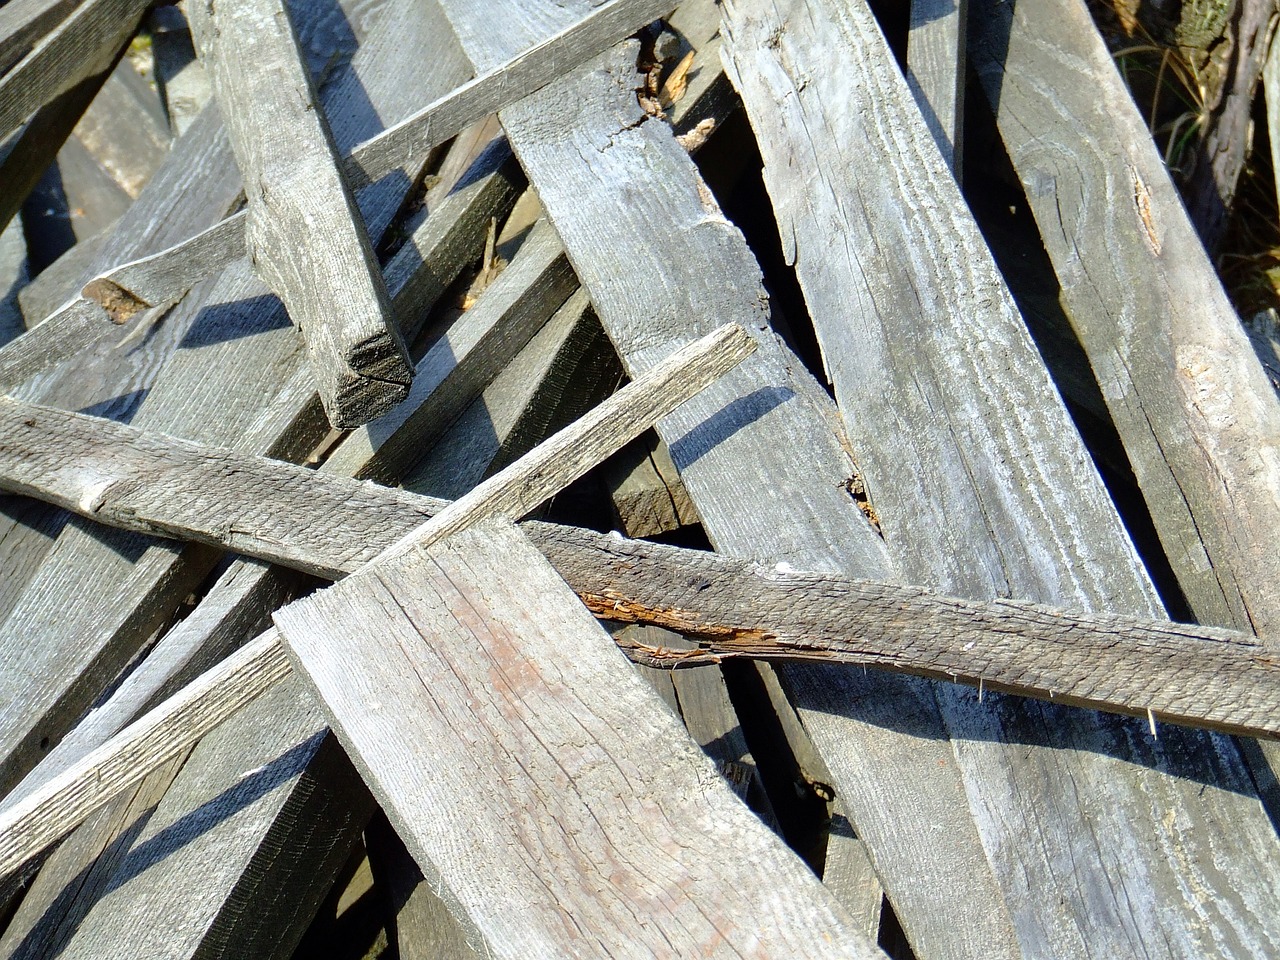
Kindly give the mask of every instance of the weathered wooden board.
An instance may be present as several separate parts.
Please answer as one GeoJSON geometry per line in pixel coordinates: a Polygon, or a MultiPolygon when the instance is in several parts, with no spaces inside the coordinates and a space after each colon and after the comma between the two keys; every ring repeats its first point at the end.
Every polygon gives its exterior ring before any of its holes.
{"type": "Polygon", "coordinates": [[[467,404],[513,359],[578,285],[553,229],[544,224],[531,235],[514,260],[468,310],[435,342],[416,367],[414,383],[404,404],[349,436],[322,466],[323,471],[389,482],[402,476],[466,408],[467,404]]]}
{"type": "MultiPolygon", "coordinates": [[[[1107,494],[1083,447],[867,4],[738,3],[727,8],[726,62],[757,134],[787,259],[795,264],[837,399],[890,554],[908,581],[980,599],[1010,596],[1063,606],[1159,615],[1159,603],[1107,494]]],[[[981,704],[955,688],[939,687],[934,694],[964,779],[990,873],[1010,914],[1003,938],[1014,955],[1077,955],[1102,942],[1115,954],[1141,956],[1156,945],[1182,957],[1214,952],[1216,933],[1206,930],[1201,897],[1187,893],[1183,844],[1232,845],[1249,832],[1230,862],[1202,873],[1200,882],[1226,900],[1270,865],[1277,844],[1254,794],[1235,795],[1249,773],[1233,744],[1182,731],[1128,748],[1117,744],[1144,739],[1142,726],[1116,718],[993,699],[981,704]],[[1139,863],[1144,894],[1159,910],[1098,910],[1093,891],[1139,863]],[[1150,814],[1152,795],[1183,818],[1175,829],[1150,814]],[[1041,757],[1025,744],[1072,745],[1073,753],[1041,757]],[[1190,782],[1131,762],[1165,768],[1176,759],[1190,782]],[[1203,802],[1203,783],[1221,790],[1212,807],[1203,802]],[[1069,876],[1058,868],[1064,856],[1075,864],[1069,876]]],[[[951,914],[909,906],[914,891],[885,876],[885,887],[916,951],[933,954],[962,943],[991,955],[976,934],[990,919],[972,923],[971,868],[935,876],[935,889],[950,889],[951,914]]],[[[1247,927],[1231,921],[1241,949],[1268,950],[1280,933],[1260,904],[1237,900],[1214,926],[1261,911],[1247,927]]],[[[877,791],[865,788],[856,800],[845,794],[855,826],[880,864],[894,834],[861,828],[866,807],[884,802],[877,791]]]]}
{"type": "Polygon", "coordinates": [[[959,182],[962,176],[962,142],[967,48],[966,39],[969,0],[911,0],[907,52],[906,80],[926,125],[944,159],[959,182]]]}
{"type": "MultiPolygon", "coordinates": [[[[551,82],[565,70],[611,45],[655,17],[666,0],[613,0],[558,34],[464,84],[354,148],[339,164],[347,183],[355,189],[373,183],[403,165],[422,162],[432,149],[493,111],[551,82]]],[[[88,294],[108,306],[118,300],[155,304],[182,295],[193,283],[242,256],[247,213],[227,218],[205,232],[139,262],[120,265],[96,279],[88,294]]]]}
{"type": "Polygon", "coordinates": [[[484,479],[489,472],[515,459],[561,425],[560,418],[578,416],[609,393],[623,376],[615,360],[596,362],[603,356],[613,358],[613,351],[590,308],[586,293],[579,288],[523,349],[403,479],[405,489],[446,499],[456,499],[484,479]]]}
{"type": "Polygon", "coordinates": [[[509,524],[486,523],[425,551],[416,550],[276,613],[277,622],[333,726],[430,881],[465,925],[474,948],[489,956],[650,956],[656,953],[707,956],[876,956],[879,952],[859,934],[820,883],[731,793],[676,720],[622,658],[611,655],[611,642],[531,545],[509,524]],[[503,785],[477,799],[478,781],[503,785]],[[408,738],[431,749],[405,754],[408,738]]]}
{"type": "Polygon", "coordinates": [[[1198,620],[1280,636],[1280,551],[1275,551],[1274,532],[1280,525],[1280,400],[1267,382],[1148,133],[1083,3],[1052,4],[1029,0],[1013,8],[984,1],[975,7],[972,58],[1063,288],[1064,306],[1094,369],[1157,530],[1183,592],[1198,620]]]}
{"type": "Polygon", "coordinates": [[[28,282],[27,250],[20,219],[0,229],[0,347],[24,331],[24,325],[18,295],[28,282]]]}
{"type": "Polygon", "coordinates": [[[674,530],[684,525],[699,523],[697,513],[665,446],[657,436],[642,438],[626,448],[606,466],[604,478],[621,528],[630,538],[645,538],[674,530]]]}
{"type": "Polygon", "coordinates": [[[0,77],[0,139],[6,138],[35,111],[83,81],[109,68],[145,13],[147,3],[142,0],[84,0],[47,34],[17,63],[0,77]]]}
{"type": "Polygon", "coordinates": [[[282,301],[304,340],[317,388],[330,423],[337,428],[356,427],[378,417],[405,398],[413,375],[406,346],[394,321],[389,294],[352,191],[339,171],[337,152],[283,0],[247,0],[232,7],[195,3],[190,17],[194,39],[208,70],[244,182],[247,201],[246,248],[255,272],[282,301]],[[254,61],[257,69],[243,69],[243,57],[254,61]]]}
{"type": "MultiPolygon", "coordinates": [[[[1276,732],[1274,674],[1266,643],[1236,631],[1105,614],[1071,613],[1021,600],[977,601],[933,594],[923,588],[763,567],[724,557],[541,524],[529,527],[530,535],[591,609],[602,618],[657,624],[702,639],[707,656],[635,650],[637,659],[674,666],[736,656],[833,660],[1016,690],[1029,695],[1100,705],[1141,715],[1276,732]]],[[[191,537],[335,579],[353,571],[444,507],[438,500],[216,448],[201,446],[78,415],[0,399],[0,486],[54,500],[105,522],[154,533],[191,537]],[[84,452],[73,465],[60,454],[70,444],[84,452]]]]}
{"type": "Polygon", "coordinates": [[[0,72],[7,70],[56,25],[76,6],[78,0],[10,0],[0,11],[0,72]]]}
{"type": "Polygon", "coordinates": [[[185,15],[178,6],[154,8],[145,23],[151,35],[155,80],[164,103],[167,119],[175,136],[181,135],[212,98],[212,86],[207,72],[197,58],[185,15]]]}

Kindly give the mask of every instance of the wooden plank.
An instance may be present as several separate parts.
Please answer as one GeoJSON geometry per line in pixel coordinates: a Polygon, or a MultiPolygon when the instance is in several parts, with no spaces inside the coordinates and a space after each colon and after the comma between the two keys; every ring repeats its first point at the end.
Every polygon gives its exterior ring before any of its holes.
{"type": "Polygon", "coordinates": [[[339,172],[336,149],[298,46],[295,29],[281,0],[252,0],[232,8],[196,4],[192,9],[192,33],[208,69],[244,182],[247,201],[245,245],[256,273],[281,300],[303,337],[321,401],[332,426],[351,428],[373,420],[404,399],[413,376],[407,350],[394,321],[389,294],[352,191],[339,172]]]}
{"type": "Polygon", "coordinates": [[[544,223],[530,237],[512,263],[466,312],[436,341],[416,367],[414,384],[405,403],[376,421],[352,433],[321,467],[322,471],[386,482],[400,477],[437,440],[481,390],[514,358],[578,285],[553,229],[544,223]]]}
{"type": "Polygon", "coordinates": [[[487,476],[540,442],[566,419],[572,419],[603,399],[623,377],[612,349],[591,310],[586,293],[579,288],[533,338],[528,346],[503,370],[401,482],[405,489],[446,499],[456,499],[487,476]]]}
{"type": "MultiPolygon", "coordinates": [[[[576,65],[639,28],[660,13],[665,0],[613,0],[562,31],[440,97],[411,116],[357,146],[340,163],[343,176],[354,189],[376,182],[399,166],[424,159],[432,149],[499,108],[553,81],[569,66],[576,65]]],[[[195,282],[243,255],[246,214],[237,214],[165,251],[133,263],[121,264],[97,278],[87,293],[107,307],[117,300],[154,304],[179,297],[195,282]]]]}
{"type": "Polygon", "coordinates": [[[152,9],[146,24],[151,34],[155,76],[165,107],[167,119],[175,136],[181,135],[212,98],[212,88],[207,72],[197,58],[185,15],[177,5],[152,9]]]}
{"type": "Polygon", "coordinates": [[[655,436],[640,439],[622,450],[605,468],[605,479],[619,523],[628,537],[644,538],[675,530],[682,526],[699,522],[697,513],[664,444],[655,436]]]}
{"type": "MultiPolygon", "coordinates": [[[[1159,614],[1157,598],[957,189],[866,3],[735,5],[727,22],[727,65],[758,135],[766,179],[788,260],[796,267],[837,399],[889,552],[908,581],[980,599],[1010,596],[1062,606],[1159,614]],[[822,189],[794,174],[816,170],[822,189]],[[919,336],[921,315],[929,317],[929,336],[919,336]]],[[[1236,843],[1243,823],[1251,836],[1236,848],[1226,881],[1217,868],[1200,874],[1200,883],[1229,899],[1256,870],[1270,871],[1276,841],[1253,791],[1235,792],[1249,774],[1234,745],[1182,730],[1118,748],[1146,731],[1129,721],[1026,703],[985,703],[945,685],[932,692],[964,779],[986,862],[982,868],[1008,912],[997,953],[1077,955],[1099,941],[1128,956],[1173,944],[1175,954],[1191,956],[1214,950],[1199,897],[1188,893],[1182,843],[1236,843]],[[1138,869],[1157,911],[1098,910],[1093,891],[1126,869],[1138,869]],[[1071,755],[1055,754],[1050,770],[1028,743],[1072,747],[1071,755]],[[1183,818],[1175,830],[1151,814],[1151,796],[1183,818]],[[1217,812],[1204,809],[1202,785],[1225,787],[1217,812]],[[1159,772],[1178,758],[1180,778],[1159,772]],[[1064,857],[1074,864],[1070,875],[1058,869],[1064,857]]],[[[885,886],[914,950],[923,954],[978,947],[992,918],[973,914],[974,867],[943,861],[935,872],[934,890],[950,890],[946,911],[884,873],[885,886]]],[[[894,832],[863,828],[864,810],[885,800],[863,780],[861,792],[844,791],[854,825],[881,865],[887,850],[904,851],[894,832]]],[[[1246,927],[1226,916],[1258,910],[1239,899],[1223,913],[1241,941],[1264,951],[1280,931],[1261,915],[1246,927]]],[[[915,761],[901,769],[902,783],[920,768],[915,761]]]]}
{"type": "Polygon", "coordinates": [[[25,330],[18,298],[19,292],[28,284],[27,250],[21,220],[17,220],[0,230],[0,347],[25,330]]]}
{"type": "Polygon", "coordinates": [[[289,958],[372,811],[372,802],[300,684],[290,681],[271,691],[201,743],[107,880],[102,897],[91,906],[59,957],[98,958],[119,952],[163,960],[181,960],[199,949],[202,956],[289,958]]]}
{"type": "Polygon", "coordinates": [[[0,78],[0,139],[7,137],[38,109],[85,80],[108,69],[136,28],[147,6],[146,0],[85,0],[45,36],[16,64],[0,78]]]}
{"type": "MultiPolygon", "coordinates": [[[[636,651],[636,657],[668,666],[713,662],[717,656],[827,659],[1011,689],[1030,695],[1095,704],[1147,716],[1149,707],[1159,718],[1273,731],[1277,720],[1267,717],[1272,671],[1265,642],[1236,631],[1097,613],[1068,613],[1045,605],[1010,600],[976,601],[933,594],[922,588],[760,566],[729,558],[542,524],[529,527],[530,535],[593,612],[604,618],[657,624],[701,640],[707,656],[666,656],[657,651],[636,651]],[[1224,677],[1251,693],[1246,697],[1226,691],[1224,677]],[[1167,650],[1168,663],[1149,662],[1157,649],[1167,650]]],[[[444,507],[440,500],[163,437],[88,417],[0,399],[0,485],[68,505],[104,522],[201,540],[334,579],[354,571],[444,507]],[[85,451],[75,465],[60,455],[70,443],[85,451]]]]}
{"type": "Polygon", "coordinates": [[[1280,560],[1271,535],[1280,521],[1280,405],[1199,242],[1151,139],[1082,3],[1049,6],[1032,0],[1012,11],[985,3],[976,9],[972,57],[987,96],[996,104],[997,121],[1063,288],[1064,305],[1094,370],[1179,584],[1198,621],[1254,630],[1262,636],[1280,636],[1280,560]],[[1070,64],[1071,87],[1050,94],[1047,84],[1061,64],[1070,64]],[[1127,198],[1117,213],[1115,196],[1127,198]]]}
{"type": "Polygon", "coordinates": [[[938,149],[959,182],[962,177],[963,127],[966,63],[966,36],[969,0],[912,0],[910,7],[906,78],[910,90],[938,149]]]}
{"type": "Polygon", "coordinates": [[[0,72],[7,70],[18,60],[41,38],[66,17],[79,0],[10,0],[0,11],[0,72]]]}
{"type": "Polygon", "coordinates": [[[496,958],[546,954],[740,956],[745,949],[769,956],[876,956],[875,947],[859,935],[810,871],[735,799],[671,714],[621,658],[599,655],[612,644],[541,557],[509,524],[486,523],[425,551],[416,551],[277,613],[277,621],[333,725],[418,863],[467,930],[473,949],[496,958]],[[404,736],[434,745],[430,755],[407,765],[395,744],[404,736]],[[476,802],[476,776],[504,785],[476,802]],[[337,679],[355,661],[361,665],[359,678],[337,679]],[[442,641],[427,645],[424,631],[442,641]]]}

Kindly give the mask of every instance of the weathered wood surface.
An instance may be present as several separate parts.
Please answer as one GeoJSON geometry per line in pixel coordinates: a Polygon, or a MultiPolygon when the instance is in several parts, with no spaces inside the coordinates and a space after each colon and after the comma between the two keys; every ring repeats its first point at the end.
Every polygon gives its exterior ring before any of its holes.
{"type": "MultiPolygon", "coordinates": [[[[464,84],[358,146],[338,163],[345,180],[354,190],[375,182],[401,166],[424,160],[430,150],[497,109],[547,85],[569,68],[604,50],[660,14],[664,0],[613,0],[568,28],[464,84]]],[[[167,250],[135,263],[122,264],[97,278],[86,293],[107,307],[120,301],[135,309],[138,303],[151,305],[181,296],[197,280],[243,256],[246,213],[239,213],[167,250]]]]}
{"type": "MultiPolygon", "coordinates": [[[[765,343],[756,360],[660,428],[712,541],[721,551],[786,561],[802,568],[888,578],[894,575],[882,542],[842,485],[854,472],[832,404],[767,326],[767,303],[756,266],[738,231],[724,219],[706,186],[669,130],[647,119],[634,97],[636,49],[626,46],[499,115],[605,327],[629,371],[643,367],[665,339],[686,336],[708,317],[742,317],[765,343]],[[767,491],[749,512],[741,509],[742,490],[767,491]],[[659,237],[651,230],[654,221],[670,225],[659,237]],[[628,284],[619,273],[619,263],[629,265],[628,284]]],[[[972,818],[954,802],[965,788],[946,741],[910,736],[911,725],[876,723],[875,701],[850,676],[807,669],[787,669],[814,738],[831,767],[841,794],[878,793],[868,810],[895,839],[884,847],[900,854],[895,888],[917,892],[922,913],[945,915],[950,893],[925,902],[943,865],[968,881],[969,920],[990,918],[978,937],[986,950],[1005,937],[998,927],[1004,908],[993,884],[981,880],[985,856],[972,818]],[[882,765],[891,754],[939,783],[926,807],[922,792],[882,765]],[[867,763],[857,744],[879,753],[880,763],[867,763]],[[899,805],[916,813],[912,821],[887,812],[899,805]]],[[[504,3],[505,29],[499,36],[469,3],[448,2],[443,5],[469,55],[480,67],[504,57],[506,48],[545,33],[573,10],[504,3]]]]}
{"type": "Polygon", "coordinates": [[[24,331],[22,314],[18,298],[19,291],[27,285],[29,278],[27,250],[20,219],[0,229],[0,347],[24,331]]]}
{"type": "Polygon", "coordinates": [[[485,523],[424,551],[417,550],[276,613],[277,622],[336,730],[421,868],[465,926],[476,952],[495,957],[696,955],[701,956],[877,956],[880,952],[860,934],[808,869],[735,798],[674,718],[622,658],[611,655],[611,642],[541,557],[510,524],[485,523]],[[433,745],[428,755],[402,749],[409,740],[433,745]],[[477,782],[503,784],[477,800],[477,782]]]}
{"type": "Polygon", "coordinates": [[[208,74],[198,59],[185,15],[178,6],[153,8],[145,24],[151,35],[155,79],[164,102],[167,119],[175,136],[181,135],[212,98],[212,88],[208,74]]]}
{"type": "MultiPolygon", "coordinates": [[[[727,64],[757,134],[787,259],[795,265],[857,460],[892,558],[906,581],[981,599],[1009,596],[1061,606],[1160,615],[1159,602],[956,186],[865,2],[726,6],[727,64]]],[[[1232,743],[1181,730],[1152,741],[1133,721],[994,698],[981,704],[952,687],[916,687],[920,701],[938,712],[966,785],[988,875],[1009,914],[993,944],[984,942],[991,915],[974,918],[972,864],[939,863],[933,889],[949,891],[950,911],[909,906],[917,890],[884,876],[886,889],[917,953],[958,949],[998,955],[1078,955],[1102,942],[1113,955],[1140,956],[1157,947],[1185,957],[1216,951],[1215,934],[1206,930],[1201,899],[1187,891],[1183,844],[1238,845],[1230,862],[1201,873],[1201,883],[1228,899],[1260,871],[1270,873],[1277,842],[1248,782],[1248,770],[1232,743]],[[1094,891],[1139,863],[1144,896],[1159,910],[1098,910],[1094,891]],[[1175,830],[1150,814],[1152,795],[1184,817],[1175,830]],[[1072,745],[1071,755],[1054,750],[1052,765],[1025,744],[1072,745]],[[1211,805],[1202,798],[1206,782],[1221,790],[1211,805]],[[1160,771],[1177,760],[1182,778],[1160,771]],[[1058,868],[1063,857],[1075,864],[1069,875],[1058,868]]],[[[1258,917],[1244,926],[1232,920],[1239,951],[1270,950],[1280,935],[1260,900],[1247,893],[1223,913],[1258,917]]],[[[880,865],[886,850],[902,849],[894,832],[862,827],[864,811],[885,798],[865,785],[859,795],[843,794],[856,827],[880,865]]],[[[900,783],[919,767],[903,768],[900,783]]]]}
{"type": "Polygon", "coordinates": [[[282,0],[249,0],[229,8],[222,4],[194,4],[191,17],[193,38],[208,69],[244,182],[247,201],[245,245],[256,274],[279,296],[304,339],[317,388],[330,423],[337,428],[357,427],[383,414],[406,397],[412,374],[407,348],[394,321],[389,293],[352,191],[340,173],[336,149],[296,39],[295,30],[282,0]],[[243,58],[255,62],[256,69],[243,69],[243,58]]]}
{"type": "Polygon", "coordinates": [[[7,70],[71,11],[77,4],[78,0],[10,0],[0,11],[0,72],[7,70]]]}
{"type": "Polygon", "coordinates": [[[1094,369],[1178,583],[1198,620],[1280,637],[1280,552],[1274,549],[1274,531],[1280,527],[1280,401],[1270,387],[1133,103],[1082,3],[1050,4],[1027,0],[1012,8],[983,1],[975,10],[972,58],[1062,285],[1065,308],[1094,369]]]}
{"type": "Polygon", "coordinates": [[[402,482],[405,489],[445,499],[456,499],[483,479],[541,441],[559,426],[559,417],[574,418],[604,398],[622,378],[612,348],[591,311],[587,295],[580,287],[511,362],[441,437],[436,446],[411,469],[402,482]]]}
{"type": "MultiPolygon", "coordinates": [[[[1267,644],[1241,632],[1107,614],[1069,613],[1043,605],[1011,600],[976,601],[937,595],[922,588],[759,566],[725,557],[535,523],[528,533],[594,612],[603,618],[650,623],[700,638],[708,655],[661,657],[658,651],[637,651],[637,657],[671,666],[739,655],[779,659],[836,659],[1050,697],[1159,717],[1274,732],[1278,721],[1267,714],[1275,698],[1267,644]],[[1152,662],[1155,650],[1165,651],[1167,662],[1152,662]]],[[[0,485],[67,505],[105,522],[158,534],[194,538],[334,579],[353,571],[444,507],[440,500],[180,441],[95,419],[0,399],[0,485]],[[74,465],[60,455],[69,443],[84,451],[74,465]]]]}
{"type": "Polygon", "coordinates": [[[288,680],[245,709],[200,743],[140,833],[128,839],[122,858],[58,957],[89,959],[121,954],[169,960],[199,956],[232,958],[249,956],[287,960],[343,863],[372,809],[370,799],[300,683],[288,680]]]}
{"type": "Polygon", "coordinates": [[[528,342],[578,285],[554,231],[544,223],[531,235],[514,260],[468,309],[443,333],[417,365],[413,386],[404,404],[349,436],[322,466],[323,471],[387,482],[403,476],[407,471],[528,342]]]}
{"type": "MultiPolygon", "coordinates": [[[[739,326],[728,325],[672,354],[597,407],[382,550],[356,574],[445,538],[490,515],[522,517],[749,355],[754,343],[739,326]]],[[[12,805],[0,819],[0,834],[8,845],[0,847],[0,877],[8,874],[84,819],[88,812],[191,744],[283,678],[278,638],[269,630],[119,734],[12,805]]]]}
{"type": "Polygon", "coordinates": [[[945,161],[959,182],[962,176],[963,122],[967,50],[966,37],[969,0],[911,0],[907,52],[906,80],[926,125],[945,161]]]}
{"type": "Polygon", "coordinates": [[[671,531],[685,525],[699,523],[697,513],[664,444],[656,437],[642,438],[626,448],[606,467],[605,479],[621,529],[630,537],[643,538],[671,531]]]}
{"type": "Polygon", "coordinates": [[[145,0],[84,0],[47,34],[19,61],[0,77],[0,139],[7,137],[35,111],[83,81],[108,69],[135,30],[147,7],[145,0]]]}

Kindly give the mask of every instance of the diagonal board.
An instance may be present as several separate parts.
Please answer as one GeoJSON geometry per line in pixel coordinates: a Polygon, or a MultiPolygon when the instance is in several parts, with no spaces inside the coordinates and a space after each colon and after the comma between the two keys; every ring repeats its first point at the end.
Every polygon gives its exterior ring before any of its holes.
{"type": "Polygon", "coordinates": [[[474,949],[492,957],[651,956],[873,957],[880,954],[853,926],[811,872],[740,803],[661,701],[614,651],[609,638],[540,555],[509,522],[486,521],[427,550],[417,549],[276,613],[277,624],[340,738],[428,878],[467,929],[474,949]]]}
{"type": "MultiPolygon", "coordinates": [[[[599,618],[653,624],[701,639],[704,654],[622,644],[636,660],[672,667],[737,657],[826,660],[879,667],[1065,702],[1197,725],[1280,735],[1280,687],[1267,644],[1248,633],[1105,614],[1070,613],[1023,601],[978,601],[933,594],[923,588],[769,568],[710,553],[631,541],[550,524],[533,524],[525,531],[599,618]]],[[[0,398],[0,488],[50,500],[98,521],[143,532],[198,540],[335,579],[353,571],[444,506],[436,500],[274,461],[181,441],[102,420],[0,398]],[[82,451],[72,464],[64,458],[68,447],[82,451]]]]}
{"type": "MultiPolygon", "coordinates": [[[[714,546],[725,553],[783,561],[802,569],[892,579],[896,574],[875,531],[842,486],[854,472],[834,409],[821,389],[768,328],[768,309],[758,267],[738,230],[724,218],[694,166],[667,128],[647,118],[635,100],[635,48],[624,45],[576,74],[500,113],[506,132],[627,370],[643,369],[667,341],[689,336],[711,317],[741,317],[763,344],[757,357],[680,415],[658,425],[714,546]],[[757,500],[744,504],[743,491],[752,491],[757,500]]],[[[783,677],[795,689],[807,728],[835,777],[838,796],[878,794],[856,829],[878,834],[881,873],[892,870],[889,886],[911,896],[894,905],[919,923],[934,923],[947,939],[998,953],[1011,939],[1009,920],[972,816],[955,801],[966,792],[934,703],[877,680],[878,698],[846,674],[788,667],[783,677]],[[950,890],[936,883],[941,874],[965,879],[967,908],[961,911],[950,890]],[[892,726],[875,722],[877,709],[895,712],[892,726]]],[[[531,42],[574,14],[573,6],[503,2],[504,31],[491,30],[493,9],[482,15],[464,0],[443,0],[466,53],[480,69],[505,57],[512,46],[531,42]]]]}
{"type": "MultiPolygon", "coordinates": [[[[979,599],[1007,596],[1086,609],[1160,613],[1155,594],[935,142],[865,1],[744,0],[726,6],[726,64],[758,136],[769,191],[788,258],[796,268],[840,407],[891,555],[908,581],[979,599]]],[[[1153,948],[1188,957],[1215,952],[1227,928],[1241,951],[1271,953],[1280,936],[1266,894],[1251,885],[1262,874],[1264,891],[1280,887],[1280,850],[1233,743],[1173,730],[1157,740],[1133,721],[993,697],[980,704],[969,693],[943,686],[934,693],[1021,955],[1079,956],[1101,943],[1112,956],[1146,956],[1153,948]],[[1100,908],[1094,892],[1109,883],[1158,909],[1100,908]],[[1209,868],[1188,865],[1185,850],[1233,851],[1209,868]],[[1214,905],[1187,887],[1193,871],[1214,905]],[[1172,824],[1150,814],[1157,807],[1179,812],[1172,824]],[[1164,774],[1176,760],[1179,777],[1164,774]]],[[[902,922],[918,953],[935,953],[956,931],[912,916],[902,922]]],[[[936,879],[962,912],[971,878],[957,872],[936,879]]],[[[883,800],[870,789],[852,804],[856,829],[862,808],[883,800]]],[[[874,859],[887,846],[868,836],[874,859]]],[[[886,877],[891,900],[903,893],[886,877]]]]}
{"type": "Polygon", "coordinates": [[[339,170],[337,150],[299,47],[296,31],[283,0],[243,0],[238,4],[198,3],[191,7],[191,31],[212,83],[245,186],[247,209],[245,248],[256,275],[280,298],[304,341],[319,395],[331,425],[341,429],[366,424],[405,398],[412,376],[408,350],[393,320],[390,296],[353,193],[339,170]],[[245,59],[254,63],[254,69],[244,69],[245,59]]]}

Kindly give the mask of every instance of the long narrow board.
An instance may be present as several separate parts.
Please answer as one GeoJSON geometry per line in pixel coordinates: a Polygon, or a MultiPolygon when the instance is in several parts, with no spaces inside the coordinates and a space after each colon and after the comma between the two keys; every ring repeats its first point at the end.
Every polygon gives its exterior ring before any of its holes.
{"type": "Polygon", "coordinates": [[[972,59],[1062,287],[1064,307],[1089,359],[1180,587],[1198,620],[1280,637],[1280,552],[1275,549],[1274,531],[1280,528],[1280,399],[1267,381],[1150,136],[1083,2],[1056,3],[1028,0],[1013,6],[982,1],[974,5],[972,59]]]}
{"type": "MultiPolygon", "coordinates": [[[[907,581],[978,599],[1009,596],[1061,606],[1160,615],[1159,601],[955,183],[865,1],[734,5],[726,18],[727,60],[764,156],[764,179],[814,324],[827,369],[889,552],[907,581]]],[[[1152,740],[1148,726],[1114,717],[972,695],[943,685],[932,692],[965,782],[994,880],[1008,908],[1017,955],[1079,955],[1101,942],[1116,956],[1140,956],[1158,947],[1188,957],[1213,951],[1217,927],[1231,927],[1241,943],[1267,952],[1280,932],[1246,878],[1274,874],[1263,886],[1280,890],[1279,845],[1254,792],[1238,788],[1250,775],[1233,744],[1182,730],[1152,740]],[[1233,848],[1231,859],[1201,873],[1199,883],[1230,905],[1206,925],[1203,898],[1188,892],[1185,847],[1233,848]],[[1142,873],[1141,895],[1159,911],[1099,910],[1093,892],[1126,869],[1142,873]],[[1153,796],[1180,817],[1174,826],[1150,814],[1153,796]],[[1025,748],[1042,743],[1053,761],[1025,748]],[[1161,773],[1177,759],[1182,777],[1161,773]],[[1219,788],[1208,803],[1203,784],[1219,788]]],[[[898,914],[917,953],[940,952],[966,928],[972,877],[967,869],[935,876],[955,913],[898,914]]],[[[855,828],[882,797],[870,788],[849,801],[855,828]]],[[[877,857],[892,836],[861,831],[877,857]]],[[[896,904],[911,894],[886,877],[885,889],[896,904]]]]}
{"type": "Polygon", "coordinates": [[[531,545],[509,523],[485,522],[426,551],[416,551],[278,612],[277,623],[338,735],[432,884],[463,923],[476,952],[495,957],[608,956],[878,956],[812,874],[737,800],[656,695],[611,648],[613,643],[531,545]],[[477,795],[480,783],[502,785],[477,795]]]}
{"type": "Polygon", "coordinates": [[[194,4],[190,10],[193,37],[209,72],[245,184],[247,203],[245,246],[256,273],[281,300],[303,337],[320,398],[331,424],[337,429],[362,426],[405,398],[413,375],[407,349],[395,322],[385,282],[353,193],[340,172],[337,152],[283,0],[246,0],[231,7],[221,4],[194,4]]]}

